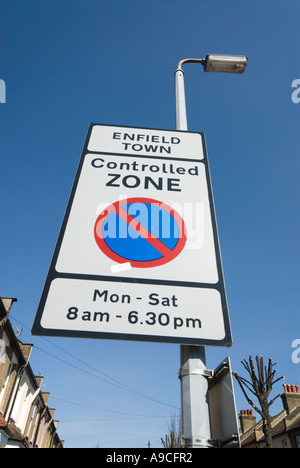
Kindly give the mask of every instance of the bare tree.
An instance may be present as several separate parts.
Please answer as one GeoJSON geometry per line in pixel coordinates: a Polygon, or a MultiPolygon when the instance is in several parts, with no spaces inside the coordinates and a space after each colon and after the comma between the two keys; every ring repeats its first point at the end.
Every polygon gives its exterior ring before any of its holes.
{"type": "Polygon", "coordinates": [[[254,410],[259,413],[262,419],[262,428],[265,438],[266,448],[273,448],[271,418],[269,408],[280,395],[280,393],[269,402],[269,397],[275,383],[284,378],[283,376],[275,380],[274,379],[276,371],[277,370],[273,369],[274,365],[271,358],[269,358],[268,368],[264,366],[263,357],[256,357],[257,372],[255,369],[252,357],[249,355],[249,363],[245,359],[241,362],[251,378],[251,381],[247,380],[236,373],[233,372],[234,377],[236,378],[245,397],[254,410]],[[247,395],[246,388],[258,399],[260,406],[260,410],[247,395]]]}
{"type": "Polygon", "coordinates": [[[179,417],[175,414],[174,413],[171,417],[171,421],[169,425],[168,423],[169,432],[170,433],[166,434],[164,438],[161,438],[161,442],[164,448],[182,448],[183,446],[182,440],[181,421],[181,417],[179,417]]]}

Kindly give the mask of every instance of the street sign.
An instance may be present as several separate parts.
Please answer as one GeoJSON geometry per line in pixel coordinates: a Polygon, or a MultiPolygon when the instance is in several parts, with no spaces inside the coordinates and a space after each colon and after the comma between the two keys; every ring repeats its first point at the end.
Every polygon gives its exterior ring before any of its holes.
{"type": "Polygon", "coordinates": [[[231,336],[208,163],[203,133],[91,124],[88,133],[38,309],[32,332],[39,335],[68,336],[164,342],[221,346],[231,346],[231,336]]]}
{"type": "Polygon", "coordinates": [[[240,448],[240,441],[235,399],[230,358],[228,356],[216,369],[213,373],[213,377],[208,380],[208,394],[211,428],[211,435],[213,440],[218,441],[219,447],[226,448],[240,448]]]}

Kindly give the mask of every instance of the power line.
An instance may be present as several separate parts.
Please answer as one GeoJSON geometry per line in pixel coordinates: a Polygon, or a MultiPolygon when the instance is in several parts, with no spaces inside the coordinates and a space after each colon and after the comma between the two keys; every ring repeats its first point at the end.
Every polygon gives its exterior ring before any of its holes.
{"type": "Polygon", "coordinates": [[[118,418],[110,419],[112,418],[96,419],[59,419],[60,423],[63,422],[101,422],[108,421],[112,422],[116,421],[120,422],[124,421],[135,421],[139,420],[156,419],[163,419],[162,417],[150,418],[140,417],[136,417],[134,418],[118,418]]]}
{"type": "Polygon", "coordinates": [[[96,407],[91,406],[75,402],[61,398],[51,394],[51,398],[65,403],[81,407],[88,409],[91,409],[95,411],[100,411],[117,414],[119,415],[130,416],[130,418],[113,418],[115,419],[107,418],[80,419],[60,419],[60,422],[91,422],[112,421],[123,421],[146,420],[150,420],[167,419],[171,416],[157,416],[141,414],[137,414],[125,412],[114,410],[110,410],[102,408],[96,407]]]}
{"type": "MultiPolygon", "coordinates": [[[[34,348],[49,355],[54,358],[84,373],[118,388],[124,391],[126,391],[140,397],[154,402],[175,409],[179,408],[169,404],[156,399],[133,388],[128,386],[108,375],[88,364],[71,353],[65,350],[48,339],[42,336],[40,337],[42,339],[79,362],[90,368],[100,374],[111,380],[111,382],[92,373],[55,355],[35,345],[34,344],[34,348]]],[[[30,328],[25,325],[21,322],[12,316],[9,318],[11,318],[17,322],[30,331],[30,328]]]]}
{"type": "Polygon", "coordinates": [[[155,416],[146,414],[137,414],[120,411],[114,410],[110,410],[102,408],[91,406],[76,402],[64,399],[51,394],[51,398],[73,405],[89,409],[111,413],[128,416],[135,416],[133,417],[144,419],[144,418],[149,419],[150,418],[156,419],[167,418],[170,416],[155,416]]]}
{"type": "Polygon", "coordinates": [[[177,409],[177,408],[172,405],[163,402],[159,400],[155,399],[148,395],[142,393],[136,390],[130,388],[121,383],[119,384],[113,383],[90,372],[55,355],[35,345],[34,344],[35,349],[36,349],[47,354],[55,359],[56,359],[80,371],[97,379],[107,383],[124,391],[126,391],[140,397],[172,408],[177,409]]]}

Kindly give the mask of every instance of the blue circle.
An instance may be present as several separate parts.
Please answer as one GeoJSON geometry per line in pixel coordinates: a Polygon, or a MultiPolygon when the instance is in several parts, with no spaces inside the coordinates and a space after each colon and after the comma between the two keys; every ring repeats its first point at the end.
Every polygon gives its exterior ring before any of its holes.
{"type": "MultiPolygon", "coordinates": [[[[115,212],[111,212],[107,216],[102,228],[102,236],[107,246],[116,254],[129,261],[146,262],[161,259],[164,255],[136,230],[131,227],[130,225],[115,212]]],[[[163,208],[155,204],[143,202],[124,203],[122,207],[127,213],[145,228],[171,251],[175,248],[179,240],[180,232],[178,225],[172,214],[163,208]]]]}

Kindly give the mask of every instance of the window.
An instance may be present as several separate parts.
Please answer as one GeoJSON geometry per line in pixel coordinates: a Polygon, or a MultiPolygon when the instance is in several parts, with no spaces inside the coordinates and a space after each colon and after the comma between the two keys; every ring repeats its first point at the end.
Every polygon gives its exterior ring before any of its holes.
{"type": "Polygon", "coordinates": [[[33,426],[33,422],[35,421],[36,417],[36,411],[35,411],[37,408],[37,404],[36,402],[32,405],[32,409],[29,418],[28,428],[27,429],[26,435],[29,439],[30,433],[30,432],[33,426]]]}
{"type": "Polygon", "coordinates": [[[6,378],[4,386],[1,391],[0,394],[0,409],[5,410],[3,409],[1,404],[9,381],[9,379],[12,373],[13,369],[13,364],[10,364],[6,378]]]}

